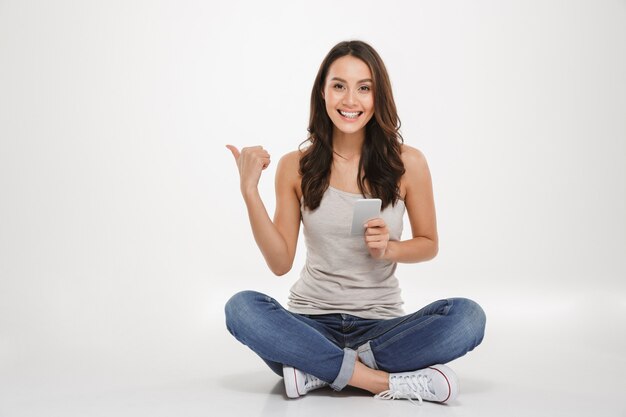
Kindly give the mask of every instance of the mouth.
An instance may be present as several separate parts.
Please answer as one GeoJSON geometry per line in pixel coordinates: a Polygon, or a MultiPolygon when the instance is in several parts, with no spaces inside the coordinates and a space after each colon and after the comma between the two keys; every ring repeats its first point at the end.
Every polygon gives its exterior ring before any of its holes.
{"type": "Polygon", "coordinates": [[[345,118],[350,120],[354,120],[356,119],[364,113],[362,111],[346,112],[348,111],[337,110],[340,115],[345,118]]]}

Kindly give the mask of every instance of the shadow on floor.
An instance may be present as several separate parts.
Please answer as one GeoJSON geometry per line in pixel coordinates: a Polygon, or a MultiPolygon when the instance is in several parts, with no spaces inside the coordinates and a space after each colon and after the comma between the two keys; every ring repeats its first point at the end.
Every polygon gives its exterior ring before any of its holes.
{"type": "MultiPolygon", "coordinates": [[[[276,386],[281,387],[283,386],[282,379],[270,371],[252,371],[249,372],[225,375],[218,378],[217,382],[220,387],[229,390],[244,393],[267,394],[273,393],[277,390],[276,386]]],[[[283,394],[284,392],[284,388],[282,388],[283,394]]]]}

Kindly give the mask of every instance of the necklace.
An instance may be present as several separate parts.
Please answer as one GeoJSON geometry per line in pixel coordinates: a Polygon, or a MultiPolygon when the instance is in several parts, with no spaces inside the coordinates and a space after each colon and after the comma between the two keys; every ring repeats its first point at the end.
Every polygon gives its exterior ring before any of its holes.
{"type": "Polygon", "coordinates": [[[337,155],[343,159],[347,161],[350,159],[343,156],[338,153],[333,149],[333,153],[337,155]]]}

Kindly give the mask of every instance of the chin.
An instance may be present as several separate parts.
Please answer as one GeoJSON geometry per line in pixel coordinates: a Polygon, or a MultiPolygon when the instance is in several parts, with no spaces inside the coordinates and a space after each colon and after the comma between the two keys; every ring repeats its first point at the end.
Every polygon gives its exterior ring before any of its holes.
{"type": "Polygon", "coordinates": [[[358,123],[360,124],[348,124],[340,120],[336,121],[332,120],[333,124],[335,128],[343,133],[348,134],[350,134],[358,132],[365,128],[366,124],[358,123]]]}
{"type": "Polygon", "coordinates": [[[343,129],[339,127],[338,126],[338,130],[345,134],[353,134],[358,132],[365,128],[364,127],[364,126],[357,128],[343,129]]]}

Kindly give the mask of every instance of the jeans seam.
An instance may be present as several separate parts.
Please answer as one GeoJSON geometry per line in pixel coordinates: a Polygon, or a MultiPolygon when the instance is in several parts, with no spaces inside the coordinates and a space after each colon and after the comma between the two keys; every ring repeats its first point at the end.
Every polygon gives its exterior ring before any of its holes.
{"type": "Polygon", "coordinates": [[[386,334],[399,326],[409,320],[412,316],[413,315],[406,315],[403,320],[399,321],[393,326],[378,333],[376,333],[372,335],[368,335],[368,337],[364,339],[359,339],[355,341],[357,342],[350,344],[353,346],[359,346],[369,342],[382,336],[386,334]]]}
{"type": "Polygon", "coordinates": [[[379,349],[383,349],[409,334],[413,333],[413,332],[421,329],[426,325],[440,317],[442,317],[438,315],[431,315],[417,326],[413,326],[395,335],[388,340],[376,346],[379,349]]]}

